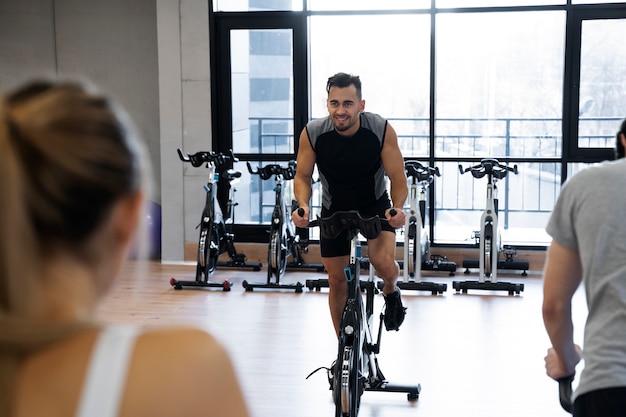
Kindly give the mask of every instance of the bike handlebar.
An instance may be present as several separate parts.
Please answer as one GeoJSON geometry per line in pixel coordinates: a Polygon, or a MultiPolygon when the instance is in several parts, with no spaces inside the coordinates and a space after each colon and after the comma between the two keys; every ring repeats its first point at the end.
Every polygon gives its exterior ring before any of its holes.
{"type": "MultiPolygon", "coordinates": [[[[346,230],[355,234],[360,233],[367,239],[374,239],[381,233],[381,222],[388,222],[387,220],[378,216],[368,217],[364,217],[357,211],[353,210],[351,211],[338,211],[332,214],[328,217],[323,218],[318,216],[316,220],[310,221],[308,227],[319,227],[323,238],[332,239],[338,236],[342,231],[346,230]]],[[[297,212],[302,217],[304,214],[304,208],[299,208],[297,212]]],[[[397,212],[393,207],[390,211],[391,216],[395,216],[397,212]]]]}
{"type": "Polygon", "coordinates": [[[246,162],[249,173],[255,175],[259,175],[262,180],[266,180],[270,178],[274,175],[278,176],[282,176],[286,180],[290,180],[295,177],[296,167],[296,161],[290,160],[287,166],[285,167],[278,164],[269,164],[264,167],[258,167],[255,171],[247,160],[246,162]]]}
{"type": "Polygon", "coordinates": [[[195,167],[199,167],[205,163],[213,163],[219,171],[225,165],[236,162],[238,162],[238,158],[234,156],[232,149],[229,150],[227,154],[223,153],[217,153],[213,151],[201,151],[191,154],[184,153],[182,149],[178,147],[177,152],[180,159],[184,162],[190,163],[195,167]]]}
{"type": "Polygon", "coordinates": [[[572,413],[573,409],[572,396],[573,391],[572,388],[572,384],[574,379],[574,375],[569,376],[558,379],[559,389],[559,397],[560,403],[563,409],[569,413],[572,413]]]}
{"type": "Polygon", "coordinates": [[[461,174],[468,172],[471,172],[475,178],[481,178],[488,174],[498,179],[504,178],[508,172],[512,172],[517,175],[518,174],[517,165],[511,167],[502,164],[496,159],[488,158],[486,159],[482,159],[479,164],[464,169],[460,163],[458,167],[461,174]]]}
{"type": "Polygon", "coordinates": [[[405,170],[408,176],[416,179],[421,182],[433,182],[434,178],[433,176],[441,176],[440,172],[438,167],[423,166],[420,162],[416,161],[405,161],[405,170]]]}

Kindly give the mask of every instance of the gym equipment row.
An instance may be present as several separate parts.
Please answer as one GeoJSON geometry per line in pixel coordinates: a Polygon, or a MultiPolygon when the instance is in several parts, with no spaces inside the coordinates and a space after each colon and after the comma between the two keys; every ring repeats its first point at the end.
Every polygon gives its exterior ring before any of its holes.
{"type": "MultiPolygon", "coordinates": [[[[182,161],[196,167],[205,166],[208,170],[208,181],[204,188],[206,197],[201,216],[195,279],[187,281],[171,278],[170,283],[176,290],[185,287],[215,287],[229,292],[233,284],[227,280],[220,282],[209,280],[217,267],[261,270],[262,264],[258,262],[248,262],[245,254],[237,251],[232,230],[235,209],[233,181],[241,176],[241,172],[231,169],[232,164],[238,160],[231,151],[223,153],[201,151],[188,155],[178,148],[178,155],[182,161]],[[225,212],[222,212],[217,196],[218,183],[228,188],[228,197],[225,212]],[[224,253],[228,253],[229,260],[223,263],[217,259],[224,253]]],[[[289,212],[284,190],[285,182],[293,179],[296,171],[296,162],[292,160],[285,165],[271,164],[253,169],[248,161],[247,166],[250,174],[259,176],[262,181],[274,179],[275,202],[269,230],[267,278],[265,282],[242,282],[246,291],[257,289],[281,290],[286,289],[301,293],[305,286],[311,290],[329,286],[327,279],[309,280],[304,283],[280,283],[287,269],[313,269],[320,273],[324,271],[323,265],[306,263],[302,255],[307,253],[309,241],[298,234],[289,214],[297,208],[297,203],[292,199],[289,212]]],[[[467,293],[469,289],[506,291],[511,295],[520,293],[525,288],[522,283],[501,282],[497,280],[497,269],[521,270],[524,276],[529,267],[527,261],[515,260],[516,252],[514,248],[501,245],[498,227],[498,200],[496,183],[510,172],[517,174],[517,166],[510,167],[499,163],[496,159],[484,159],[478,164],[465,169],[459,164],[460,174],[469,172],[477,179],[487,176],[487,192],[486,205],[480,219],[480,230],[474,235],[479,251],[479,258],[462,260],[466,275],[471,268],[479,268],[479,280],[453,281],[453,288],[458,292],[467,293]],[[504,255],[505,259],[500,259],[500,254],[504,255]]],[[[422,280],[421,271],[445,272],[454,277],[457,265],[440,255],[430,253],[430,240],[426,226],[427,194],[431,185],[440,173],[438,168],[426,166],[417,161],[409,160],[404,163],[409,185],[409,207],[403,232],[404,238],[403,259],[398,261],[403,272],[398,284],[401,289],[430,292],[434,295],[443,294],[447,289],[447,284],[422,280]]],[[[362,258],[361,267],[370,268],[367,258],[362,258]]]]}

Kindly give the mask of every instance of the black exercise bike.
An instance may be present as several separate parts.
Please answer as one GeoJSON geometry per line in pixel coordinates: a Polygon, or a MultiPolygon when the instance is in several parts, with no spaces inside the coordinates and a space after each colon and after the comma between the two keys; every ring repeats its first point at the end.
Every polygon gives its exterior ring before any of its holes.
{"type": "Polygon", "coordinates": [[[190,163],[194,167],[205,165],[209,169],[208,182],[204,187],[206,193],[205,202],[201,217],[197,259],[196,273],[195,280],[191,281],[178,280],[171,278],[170,283],[176,290],[185,287],[217,287],[229,292],[232,284],[227,280],[220,282],[213,282],[208,279],[218,266],[241,268],[251,268],[256,271],[260,270],[262,265],[258,263],[247,263],[245,254],[237,252],[234,243],[234,236],[226,220],[234,216],[234,209],[236,205],[233,201],[234,190],[230,183],[235,179],[241,177],[241,172],[231,169],[232,164],[238,161],[230,149],[229,154],[203,151],[192,154],[186,154],[180,148],[176,151],[183,162],[190,163]],[[225,216],[222,212],[217,196],[218,183],[221,178],[229,188],[229,196],[225,216]],[[218,262],[220,254],[228,252],[230,260],[226,262],[218,262]]]}
{"type": "Polygon", "coordinates": [[[303,239],[296,233],[296,229],[290,216],[291,212],[296,209],[297,202],[292,201],[290,205],[292,211],[287,211],[284,193],[285,182],[294,179],[296,170],[296,161],[290,160],[285,167],[278,164],[269,164],[254,170],[248,161],[247,167],[250,174],[259,176],[261,180],[270,180],[273,176],[275,183],[274,189],[275,195],[275,202],[269,228],[268,261],[267,283],[250,283],[244,279],[242,284],[246,291],[252,291],[256,288],[273,289],[293,289],[298,293],[302,293],[303,285],[299,282],[292,284],[280,283],[287,268],[313,268],[321,272],[324,267],[320,264],[307,264],[301,254],[308,252],[308,239],[303,239]],[[292,261],[287,261],[291,255],[292,261]]]}
{"type": "MultiPolygon", "coordinates": [[[[356,211],[335,212],[328,218],[319,218],[309,223],[309,227],[319,226],[321,236],[333,239],[343,231],[347,231],[351,242],[349,265],[343,270],[348,284],[347,301],[342,315],[338,339],[338,357],[332,370],[333,396],[336,417],[357,417],[363,391],[377,391],[406,393],[409,401],[418,400],[421,389],[421,385],[405,386],[390,384],[380,370],[376,356],[380,351],[383,317],[381,312],[377,338],[374,340],[372,331],[373,321],[374,299],[377,290],[371,272],[368,281],[360,281],[360,271],[361,247],[358,235],[361,234],[368,239],[376,238],[381,232],[381,221],[387,221],[378,217],[364,218],[356,211]],[[363,300],[362,291],[365,291],[365,305],[363,300]]],[[[304,211],[300,209],[299,215],[303,215],[304,211]]]]}

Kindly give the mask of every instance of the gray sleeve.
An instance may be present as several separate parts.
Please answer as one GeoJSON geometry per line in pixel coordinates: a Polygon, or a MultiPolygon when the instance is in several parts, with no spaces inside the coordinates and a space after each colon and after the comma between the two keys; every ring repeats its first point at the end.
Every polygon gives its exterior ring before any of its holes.
{"type": "Polygon", "coordinates": [[[562,245],[572,249],[578,249],[578,241],[575,228],[575,219],[576,197],[579,193],[577,192],[579,183],[574,176],[564,184],[558,197],[546,228],[546,232],[556,241],[562,245]]]}
{"type": "Polygon", "coordinates": [[[333,129],[333,126],[330,120],[330,117],[323,117],[325,118],[316,119],[308,123],[305,128],[310,142],[313,149],[315,150],[315,147],[317,139],[320,135],[333,129]]]}
{"type": "Polygon", "coordinates": [[[373,113],[364,112],[361,119],[362,127],[372,131],[378,138],[382,149],[384,143],[384,139],[388,121],[381,116],[377,114],[373,113]]]}

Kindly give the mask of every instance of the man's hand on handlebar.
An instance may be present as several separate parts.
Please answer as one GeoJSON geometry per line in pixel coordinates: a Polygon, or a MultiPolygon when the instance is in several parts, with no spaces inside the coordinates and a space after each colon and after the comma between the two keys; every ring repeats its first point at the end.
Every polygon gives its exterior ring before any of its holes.
{"type": "Polygon", "coordinates": [[[296,227],[302,228],[306,228],[309,223],[310,211],[310,207],[300,207],[295,210],[291,213],[292,220],[296,227]]]}
{"type": "Polygon", "coordinates": [[[385,211],[385,216],[390,226],[397,228],[404,226],[406,219],[405,212],[401,209],[391,208],[385,211]]]}
{"type": "Polygon", "coordinates": [[[574,349],[570,358],[560,358],[553,347],[549,348],[545,359],[544,357],[546,372],[548,376],[556,380],[575,374],[575,367],[582,357],[582,350],[580,346],[575,344],[574,349]]]}

